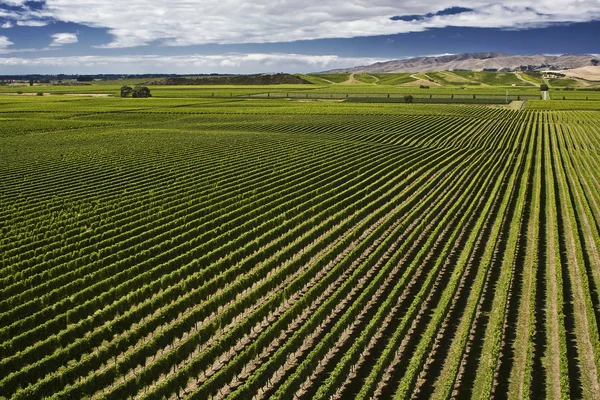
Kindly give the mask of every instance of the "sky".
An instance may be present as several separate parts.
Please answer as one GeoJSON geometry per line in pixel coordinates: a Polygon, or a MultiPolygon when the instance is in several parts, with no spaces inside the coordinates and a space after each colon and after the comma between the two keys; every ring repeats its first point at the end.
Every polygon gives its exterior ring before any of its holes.
{"type": "Polygon", "coordinates": [[[21,74],[168,73],[191,74],[209,73],[312,72],[370,64],[375,62],[421,56],[496,51],[512,54],[600,54],[600,0],[511,0],[500,2],[481,0],[429,0],[425,2],[405,2],[397,0],[168,0],[0,0],[0,75],[21,74]]]}

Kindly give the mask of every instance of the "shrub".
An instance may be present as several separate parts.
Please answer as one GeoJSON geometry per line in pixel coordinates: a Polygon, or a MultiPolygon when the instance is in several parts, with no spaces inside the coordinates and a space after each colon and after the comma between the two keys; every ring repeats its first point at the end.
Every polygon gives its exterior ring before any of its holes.
{"type": "Polygon", "coordinates": [[[122,86],[120,91],[122,99],[123,98],[125,98],[132,94],[133,90],[130,86],[124,85],[126,86],[122,86]]]}
{"type": "Polygon", "coordinates": [[[132,97],[135,98],[147,98],[152,97],[149,88],[144,86],[137,86],[133,89],[132,93],[132,97]]]}

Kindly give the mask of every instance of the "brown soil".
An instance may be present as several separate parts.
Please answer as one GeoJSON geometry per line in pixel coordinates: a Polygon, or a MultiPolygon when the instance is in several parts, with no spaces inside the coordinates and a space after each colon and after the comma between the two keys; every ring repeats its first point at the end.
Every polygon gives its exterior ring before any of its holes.
{"type": "Polygon", "coordinates": [[[348,78],[346,81],[339,83],[342,84],[361,84],[363,83],[357,80],[356,81],[355,75],[353,72],[348,78]]]}

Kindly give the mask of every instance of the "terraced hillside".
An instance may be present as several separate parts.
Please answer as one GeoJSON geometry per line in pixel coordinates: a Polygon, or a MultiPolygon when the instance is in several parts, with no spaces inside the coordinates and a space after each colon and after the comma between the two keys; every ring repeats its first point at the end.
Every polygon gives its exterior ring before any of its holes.
{"type": "Polygon", "coordinates": [[[298,102],[279,100],[197,99],[25,98],[4,96],[0,103],[0,394],[6,398],[174,399],[411,398],[599,398],[600,176],[600,111],[518,111],[469,106],[298,102]]]}

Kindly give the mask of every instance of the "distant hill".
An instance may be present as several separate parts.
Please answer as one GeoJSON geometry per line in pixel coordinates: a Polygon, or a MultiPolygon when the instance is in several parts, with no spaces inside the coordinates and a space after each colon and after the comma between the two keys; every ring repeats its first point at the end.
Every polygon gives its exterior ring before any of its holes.
{"type": "Polygon", "coordinates": [[[286,84],[312,84],[312,83],[298,76],[287,74],[280,73],[276,74],[265,74],[245,75],[223,76],[184,77],[170,77],[152,81],[145,83],[149,85],[182,85],[263,85],[286,84]]]}
{"type": "Polygon", "coordinates": [[[338,73],[391,73],[414,72],[455,71],[503,71],[526,70],[534,71],[549,70],[563,70],[600,65],[600,58],[592,55],[579,55],[569,54],[557,56],[537,55],[523,56],[506,54],[498,52],[489,52],[487,53],[470,53],[432,57],[421,57],[377,63],[371,65],[345,69],[339,69],[322,72],[327,74],[338,73]]]}

